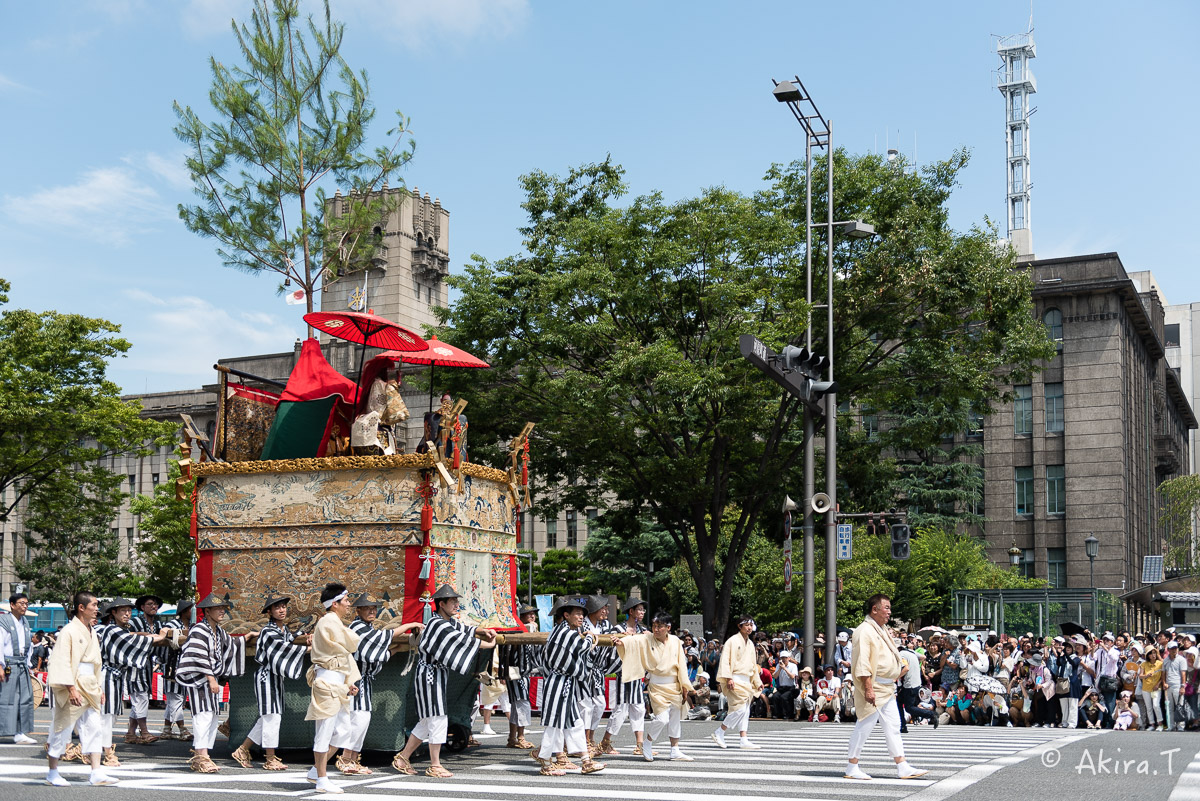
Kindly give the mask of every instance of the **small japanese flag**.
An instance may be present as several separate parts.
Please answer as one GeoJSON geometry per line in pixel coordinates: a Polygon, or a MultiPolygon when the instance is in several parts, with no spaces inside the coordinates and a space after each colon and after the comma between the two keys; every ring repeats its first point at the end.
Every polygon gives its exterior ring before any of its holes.
{"type": "Polygon", "coordinates": [[[285,295],[285,300],[288,305],[306,305],[306,291],[302,288],[289,293],[285,295]]]}

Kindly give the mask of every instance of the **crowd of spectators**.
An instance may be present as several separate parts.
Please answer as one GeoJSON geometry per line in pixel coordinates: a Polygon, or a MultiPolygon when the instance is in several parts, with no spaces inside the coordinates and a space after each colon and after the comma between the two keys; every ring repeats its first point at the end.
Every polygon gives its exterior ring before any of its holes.
{"type": "MultiPolygon", "coordinates": [[[[927,637],[895,630],[892,635],[908,667],[897,696],[904,724],[1106,728],[1121,730],[1200,730],[1200,648],[1192,635],[1171,628],[1151,635],[1127,632],[1095,634],[1088,632],[1050,637],[999,635],[992,631],[966,634],[934,633],[927,637]]],[[[817,676],[801,665],[803,649],[795,633],[755,633],[763,692],[751,702],[752,717],[837,723],[854,719],[850,674],[852,647],[845,631],[827,652],[823,639],[816,640],[817,676]]],[[[723,718],[724,708],[716,680],[722,646],[718,640],[699,638],[686,631],[681,633],[695,690],[689,698],[692,718],[723,718]]]]}

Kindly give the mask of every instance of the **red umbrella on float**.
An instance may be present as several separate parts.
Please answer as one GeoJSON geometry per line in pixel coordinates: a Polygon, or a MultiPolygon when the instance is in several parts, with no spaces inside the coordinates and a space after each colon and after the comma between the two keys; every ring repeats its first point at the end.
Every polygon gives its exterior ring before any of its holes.
{"type": "MultiPolygon", "coordinates": [[[[428,350],[429,344],[416,333],[370,311],[367,313],[353,312],[314,312],[304,315],[303,319],[312,327],[334,337],[361,345],[359,364],[360,375],[367,346],[405,353],[428,350]]],[[[355,407],[357,411],[358,392],[356,388],[355,407]]]]}
{"type": "Polygon", "coordinates": [[[399,349],[383,354],[412,364],[426,364],[431,367],[430,380],[430,412],[433,408],[434,383],[433,379],[436,366],[444,366],[464,368],[490,368],[489,364],[460,348],[440,341],[434,335],[427,341],[428,349],[418,352],[400,352],[399,349]]]}

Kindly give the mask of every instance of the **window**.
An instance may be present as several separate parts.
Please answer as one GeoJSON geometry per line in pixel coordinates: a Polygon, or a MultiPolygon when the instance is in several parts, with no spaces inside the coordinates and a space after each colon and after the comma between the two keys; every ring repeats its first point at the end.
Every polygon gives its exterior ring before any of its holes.
{"type": "Polygon", "coordinates": [[[432,287],[426,287],[426,302],[432,305],[432,287]]]}
{"type": "Polygon", "coordinates": [[[1019,467],[1014,470],[1016,497],[1016,515],[1021,516],[1032,516],[1034,504],[1033,467],[1019,467]]]}
{"type": "Polygon", "coordinates": [[[152,485],[157,486],[160,482],[160,473],[152,473],[152,485]]]}
{"type": "Polygon", "coordinates": [[[1045,393],[1045,429],[1047,433],[1064,432],[1064,400],[1062,383],[1046,383],[1044,387],[1045,393]]]}
{"type": "Polygon", "coordinates": [[[126,538],[128,551],[130,560],[133,560],[135,552],[135,529],[132,527],[126,527],[126,538]]]}
{"type": "Polygon", "coordinates": [[[419,282],[414,278],[414,293],[415,299],[420,300],[421,296],[421,286],[419,282]]]}
{"type": "Polygon", "coordinates": [[[557,519],[548,519],[545,521],[546,525],[546,548],[548,549],[557,547],[557,519]]]}
{"type": "Polygon", "coordinates": [[[869,407],[862,408],[862,425],[863,429],[866,434],[867,439],[874,439],[878,433],[879,429],[878,415],[875,410],[869,407]]]}
{"type": "Polygon", "coordinates": [[[1046,471],[1047,514],[1052,515],[1065,515],[1065,465],[1048,465],[1046,471]]]}
{"type": "Polygon", "coordinates": [[[967,436],[970,438],[982,438],[984,431],[984,415],[977,411],[973,410],[968,413],[967,430],[967,436]]]}
{"type": "Polygon", "coordinates": [[[128,479],[130,491],[131,493],[137,491],[137,479],[136,474],[129,474],[128,479]]]}
{"type": "Polygon", "coordinates": [[[577,510],[568,510],[566,513],[567,539],[567,547],[573,549],[577,547],[577,537],[578,533],[577,514],[577,510]]]}
{"type": "Polygon", "coordinates": [[[1055,344],[1058,351],[1062,351],[1063,333],[1063,316],[1061,311],[1055,308],[1047,310],[1043,317],[1043,322],[1047,329],[1047,333],[1049,337],[1055,344]]]}
{"type": "Polygon", "coordinates": [[[1015,396],[1013,408],[1014,412],[1014,435],[1021,435],[1032,434],[1032,420],[1033,416],[1032,403],[1032,385],[1016,385],[1014,389],[1015,396]]]}
{"type": "Polygon", "coordinates": [[[1018,564],[1018,570],[1024,578],[1034,578],[1034,551],[1031,549],[1022,549],[1020,560],[1018,564]]]}
{"type": "Polygon", "coordinates": [[[594,526],[598,518],[598,509],[592,508],[586,511],[587,523],[587,533],[590,538],[594,526]]]}
{"type": "Polygon", "coordinates": [[[1047,580],[1051,588],[1063,588],[1067,586],[1066,575],[1066,548],[1047,548],[1048,565],[1047,580]]]}
{"type": "Polygon", "coordinates": [[[1169,348],[1176,347],[1180,347],[1180,324],[1169,324],[1164,326],[1164,346],[1169,348]]]}

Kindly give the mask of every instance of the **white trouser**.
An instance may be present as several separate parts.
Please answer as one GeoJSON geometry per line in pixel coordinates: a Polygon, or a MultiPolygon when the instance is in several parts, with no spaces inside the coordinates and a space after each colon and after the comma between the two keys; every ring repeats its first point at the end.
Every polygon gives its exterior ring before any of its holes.
{"type": "Polygon", "coordinates": [[[130,694],[131,705],[130,718],[143,719],[147,717],[149,706],[149,692],[135,692],[130,694]]]}
{"type": "Polygon", "coordinates": [[[1060,698],[1060,705],[1062,713],[1062,726],[1066,728],[1077,728],[1078,720],[1078,711],[1079,699],[1064,696],[1060,698]]]}
{"type": "Polygon", "coordinates": [[[652,716],[646,727],[646,735],[651,742],[659,742],[665,727],[669,738],[677,740],[681,735],[681,708],[675,705],[671,705],[666,709],[652,716]]]}
{"type": "Polygon", "coordinates": [[[52,730],[48,739],[48,755],[56,759],[61,757],[71,740],[73,730],[78,731],[80,739],[82,753],[86,754],[99,753],[103,748],[103,728],[106,722],[106,717],[93,708],[87,707],[73,726],[65,726],[57,732],[52,730]]]}
{"type": "Polygon", "coordinates": [[[113,728],[115,727],[117,714],[102,714],[103,722],[103,748],[113,748],[113,728]]]}
{"type": "Polygon", "coordinates": [[[431,744],[441,744],[446,743],[448,727],[448,716],[442,715],[421,718],[411,734],[421,740],[431,744]]]}
{"type": "Polygon", "coordinates": [[[348,704],[340,707],[338,713],[333,717],[315,720],[315,731],[313,753],[328,752],[334,739],[341,741],[350,724],[350,707],[348,704]]]}
{"type": "Polygon", "coordinates": [[[193,749],[198,750],[212,749],[220,723],[218,714],[214,711],[203,711],[193,713],[193,749]]]}
{"type": "Polygon", "coordinates": [[[605,709],[605,699],[603,695],[584,698],[580,701],[580,705],[584,720],[584,729],[588,731],[592,731],[596,730],[602,720],[605,709]]]}
{"type": "Polygon", "coordinates": [[[839,715],[841,707],[840,698],[836,695],[831,696],[819,696],[816,701],[816,714],[826,712],[830,718],[839,715]]]}
{"type": "Polygon", "coordinates": [[[893,699],[889,698],[881,707],[876,707],[875,711],[868,716],[858,718],[849,741],[849,759],[853,760],[858,758],[868,737],[877,723],[882,720],[888,751],[893,758],[903,758],[903,746],[900,733],[900,722],[897,707],[893,699]]]}
{"type": "Polygon", "coordinates": [[[1161,689],[1158,690],[1141,692],[1143,717],[1144,719],[1141,728],[1146,729],[1160,725],[1164,723],[1162,714],[1159,706],[1161,698],[1161,689]]]}
{"type": "Polygon", "coordinates": [[[269,713],[260,716],[247,737],[264,748],[273,749],[279,746],[279,735],[282,715],[278,713],[269,713]]]}
{"type": "Polygon", "coordinates": [[[740,733],[746,732],[749,719],[749,705],[748,703],[735,711],[729,712],[722,723],[722,727],[732,731],[736,731],[740,733]]]}
{"type": "Polygon", "coordinates": [[[371,711],[355,710],[350,710],[348,725],[343,729],[338,729],[332,742],[333,746],[356,752],[361,752],[371,717],[371,711]]]}
{"type": "Polygon", "coordinates": [[[1166,727],[1172,730],[1180,721],[1180,706],[1182,699],[1182,686],[1167,686],[1167,692],[1166,715],[1166,727]]]}
{"type": "Polygon", "coordinates": [[[606,730],[606,736],[618,736],[627,718],[631,729],[635,733],[644,732],[646,707],[644,702],[640,704],[626,703],[618,704],[611,713],[606,730]]]}
{"type": "Polygon", "coordinates": [[[184,719],[183,710],[183,705],[184,695],[176,693],[165,693],[165,703],[164,720],[168,723],[182,723],[184,719]]]}
{"type": "Polygon", "coordinates": [[[511,724],[522,728],[529,726],[531,718],[531,703],[527,700],[517,701],[512,703],[512,717],[511,724]]]}
{"type": "Polygon", "coordinates": [[[547,726],[543,732],[539,758],[546,760],[554,760],[557,754],[562,751],[575,755],[586,753],[586,743],[583,724],[581,720],[577,720],[576,725],[569,729],[565,729],[547,726]]]}

